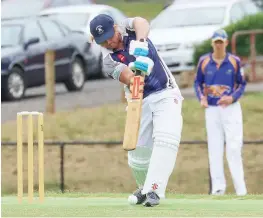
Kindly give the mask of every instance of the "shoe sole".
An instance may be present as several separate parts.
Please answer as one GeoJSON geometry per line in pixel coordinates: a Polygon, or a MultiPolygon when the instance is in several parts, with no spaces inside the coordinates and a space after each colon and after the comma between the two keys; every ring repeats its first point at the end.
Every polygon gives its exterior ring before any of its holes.
{"type": "Polygon", "coordinates": [[[147,202],[143,204],[145,207],[152,207],[160,205],[158,204],[152,204],[148,202],[147,202]]]}

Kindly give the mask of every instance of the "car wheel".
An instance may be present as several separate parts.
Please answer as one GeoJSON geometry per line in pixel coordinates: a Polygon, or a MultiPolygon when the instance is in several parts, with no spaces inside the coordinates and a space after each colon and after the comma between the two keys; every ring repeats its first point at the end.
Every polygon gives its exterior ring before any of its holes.
{"type": "Polygon", "coordinates": [[[72,62],[71,66],[71,70],[69,79],[65,82],[65,85],[68,91],[77,91],[82,90],[83,87],[85,83],[86,78],[84,66],[82,62],[79,58],[77,58],[72,62]]]}
{"type": "Polygon", "coordinates": [[[26,87],[25,86],[25,80],[23,75],[23,71],[19,68],[15,67],[11,70],[11,72],[4,81],[3,86],[3,91],[2,96],[4,100],[13,101],[22,99],[24,96],[26,87]]]}

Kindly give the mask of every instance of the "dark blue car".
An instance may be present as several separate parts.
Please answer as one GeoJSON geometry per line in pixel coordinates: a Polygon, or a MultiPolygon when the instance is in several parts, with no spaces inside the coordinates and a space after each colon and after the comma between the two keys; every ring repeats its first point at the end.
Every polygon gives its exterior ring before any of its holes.
{"type": "Polygon", "coordinates": [[[2,99],[7,100],[17,100],[23,98],[26,89],[32,87],[40,86],[45,84],[45,54],[48,49],[55,50],[55,71],[56,83],[64,83],[68,91],[77,91],[82,89],[87,76],[99,74],[101,70],[101,65],[89,50],[90,45],[84,35],[80,33],[71,31],[62,24],[55,20],[44,17],[33,17],[8,20],[2,20],[1,31],[1,79],[2,99]]]}

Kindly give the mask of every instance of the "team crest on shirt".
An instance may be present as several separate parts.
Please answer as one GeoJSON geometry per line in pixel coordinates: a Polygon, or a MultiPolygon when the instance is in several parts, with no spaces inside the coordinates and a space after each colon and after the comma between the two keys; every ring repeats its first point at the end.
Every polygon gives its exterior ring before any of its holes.
{"type": "Polygon", "coordinates": [[[213,97],[218,97],[218,98],[225,94],[229,94],[231,90],[229,86],[223,85],[213,85],[206,87],[206,90],[205,90],[208,96],[213,97]]]}
{"type": "Polygon", "coordinates": [[[232,70],[230,69],[228,69],[226,73],[227,75],[231,75],[232,74],[232,70]]]}
{"type": "Polygon", "coordinates": [[[122,54],[118,54],[117,56],[119,60],[123,63],[127,62],[126,61],[126,57],[122,54]]]}

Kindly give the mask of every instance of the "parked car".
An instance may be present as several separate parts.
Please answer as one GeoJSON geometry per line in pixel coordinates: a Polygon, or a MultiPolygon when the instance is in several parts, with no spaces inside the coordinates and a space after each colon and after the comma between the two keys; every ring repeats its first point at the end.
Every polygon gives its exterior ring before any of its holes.
{"type": "Polygon", "coordinates": [[[77,91],[83,88],[85,80],[88,76],[99,72],[100,69],[98,61],[90,51],[90,43],[87,43],[86,37],[82,34],[69,30],[67,27],[55,20],[43,17],[36,18],[32,18],[2,20],[1,29],[1,84],[2,98],[8,100],[17,100],[23,98],[26,89],[32,87],[40,86],[45,84],[45,54],[48,49],[55,51],[55,65],[56,83],[64,83],[68,91],[77,91]]]}
{"type": "Polygon", "coordinates": [[[34,16],[44,9],[49,8],[65,6],[71,5],[88,4],[94,4],[96,0],[6,0],[1,2],[1,18],[14,18],[30,16],[34,16]]]}
{"type": "MultiPolygon", "coordinates": [[[[83,31],[87,35],[87,40],[91,37],[90,33],[89,24],[92,19],[99,14],[107,14],[113,17],[116,24],[120,24],[121,21],[127,17],[119,10],[113,7],[105,5],[99,5],[93,4],[95,5],[83,5],[69,6],[53,8],[44,10],[40,12],[40,16],[47,16],[58,20],[69,27],[70,29],[83,31]]],[[[100,46],[92,42],[91,50],[98,60],[102,61],[102,54],[100,46]]],[[[102,77],[108,78],[108,73],[106,68],[101,69],[102,77]]]]}
{"type": "Polygon", "coordinates": [[[1,19],[5,19],[18,18],[23,17],[36,15],[38,12],[44,9],[44,1],[42,0],[6,0],[2,2],[1,3],[1,19]]]}
{"type": "Polygon", "coordinates": [[[45,0],[45,8],[59,7],[72,5],[76,5],[91,4],[95,4],[95,0],[45,0]]]}
{"type": "Polygon", "coordinates": [[[172,72],[177,73],[194,69],[193,60],[194,45],[202,42],[203,40],[208,39],[215,30],[236,22],[243,18],[244,16],[257,13],[259,10],[253,2],[252,0],[220,0],[222,1],[202,0],[198,1],[192,0],[184,0],[184,4],[182,0],[178,0],[170,6],[161,12],[151,23],[150,38],[156,46],[162,58],[172,72]]]}

